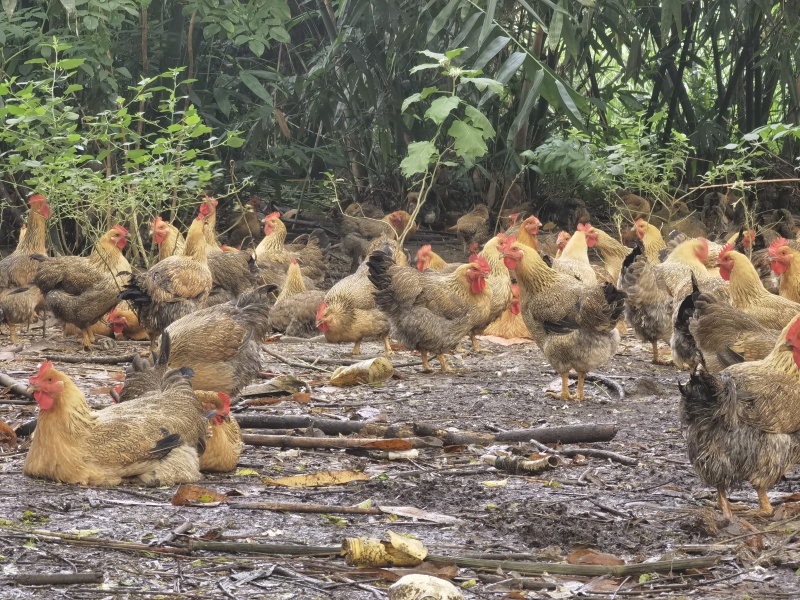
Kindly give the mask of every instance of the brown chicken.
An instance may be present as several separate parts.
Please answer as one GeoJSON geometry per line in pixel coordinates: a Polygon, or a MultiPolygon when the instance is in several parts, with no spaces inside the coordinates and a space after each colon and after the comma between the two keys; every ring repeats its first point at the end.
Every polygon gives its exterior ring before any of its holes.
{"type": "Polygon", "coordinates": [[[773,272],[780,277],[779,291],[781,296],[795,302],[800,302],[800,251],[793,249],[789,244],[785,238],[777,238],[770,246],[769,251],[769,255],[773,272]]]}
{"type": "Polygon", "coordinates": [[[755,268],[746,256],[732,249],[732,245],[726,245],[723,249],[718,258],[720,273],[723,279],[730,282],[730,293],[732,305],[755,318],[763,325],[771,329],[782,328],[800,312],[800,303],[794,302],[786,298],[772,294],[766,290],[761,281],[755,268]]]}
{"type": "Polygon", "coordinates": [[[149,339],[146,329],[140,325],[135,311],[131,305],[127,302],[120,302],[106,317],[115,338],[123,340],[145,341],[149,339]]]}
{"type": "Polygon", "coordinates": [[[644,250],[644,255],[649,263],[655,264],[660,262],[659,252],[667,246],[659,229],[640,218],[635,221],[631,231],[642,243],[644,250]]]}
{"type": "Polygon", "coordinates": [[[608,279],[616,284],[618,282],[623,262],[631,251],[631,249],[627,247],[604,231],[592,227],[590,232],[596,236],[597,240],[595,246],[601,253],[604,267],[608,275],[608,279]]]}
{"type": "Polygon", "coordinates": [[[36,256],[42,262],[34,282],[44,296],[48,310],[63,323],[71,324],[81,330],[83,348],[90,352],[95,342],[95,330],[92,326],[99,321],[117,304],[120,291],[120,281],[129,278],[131,272],[117,271],[121,263],[118,259],[127,240],[127,231],[115,226],[100,238],[93,253],[88,257],[65,256],[55,257],[36,256]]]}
{"type": "Polygon", "coordinates": [[[266,261],[283,265],[284,273],[287,269],[293,258],[297,260],[303,274],[317,283],[321,282],[325,275],[325,263],[323,254],[315,238],[309,238],[307,244],[303,246],[296,244],[284,246],[287,233],[286,227],[280,219],[280,213],[274,212],[265,217],[264,237],[258,245],[255,251],[256,261],[259,264],[266,261]]]}
{"type": "Polygon", "coordinates": [[[261,207],[260,197],[253,195],[248,202],[242,205],[235,203],[234,206],[238,208],[241,206],[241,214],[239,218],[231,228],[228,234],[229,244],[234,247],[254,247],[260,236],[262,228],[261,221],[256,211],[261,207]]]}
{"type": "Polygon", "coordinates": [[[318,309],[325,297],[326,292],[318,290],[307,290],[297,261],[293,259],[289,267],[284,285],[270,313],[270,327],[275,331],[281,332],[288,336],[301,337],[312,337],[318,334],[316,327],[316,317],[318,309]]]}
{"type": "Polygon", "coordinates": [[[216,232],[217,212],[218,201],[212,197],[205,197],[199,208],[199,214],[207,224],[203,231],[204,238],[206,242],[206,249],[207,253],[214,253],[222,251],[216,232]]]}
{"type": "Polygon", "coordinates": [[[484,334],[507,339],[524,338],[532,338],[532,337],[523,320],[521,314],[519,285],[513,283],[512,288],[512,298],[509,306],[498,319],[493,322],[485,329],[484,334]]]}
{"type": "Polygon", "coordinates": [[[648,218],[651,213],[651,206],[648,200],[627,190],[622,189],[618,189],[613,192],[613,196],[619,200],[618,206],[625,217],[630,220],[634,221],[639,218],[648,218]]]}
{"type": "MultiPolygon", "coordinates": [[[[360,211],[364,209],[361,205],[353,204],[345,211],[340,229],[342,235],[341,248],[344,253],[351,257],[351,266],[350,270],[354,272],[368,254],[368,247],[376,239],[382,238],[394,240],[398,240],[411,222],[411,215],[404,211],[396,211],[385,216],[381,217],[379,213],[376,218],[374,212],[362,215],[360,211]]],[[[408,236],[413,235],[417,228],[414,223],[409,231],[408,236]]]]}
{"type": "Polygon", "coordinates": [[[474,325],[469,334],[473,351],[481,352],[476,336],[483,333],[486,328],[500,317],[508,308],[512,299],[511,278],[499,250],[500,245],[504,244],[507,238],[504,234],[499,234],[487,241],[479,255],[470,257],[470,263],[478,265],[491,291],[491,299],[488,313],[482,321],[476,314],[474,321],[474,325]]]}
{"type": "Polygon", "coordinates": [[[146,272],[137,276],[118,297],[122,300],[127,300],[136,308],[140,323],[145,327],[150,337],[152,350],[158,337],[169,324],[203,307],[212,287],[212,276],[208,266],[204,233],[207,223],[201,215],[190,226],[183,255],[169,257],[157,263],[146,272]]]}
{"type": "Polygon", "coordinates": [[[205,414],[213,411],[214,415],[210,420],[211,437],[206,440],[205,452],[200,456],[199,464],[201,472],[227,472],[236,468],[243,448],[243,444],[240,427],[235,419],[230,416],[230,407],[231,399],[229,395],[223,392],[203,391],[195,391],[197,399],[200,403],[205,414]]]}
{"type": "Polygon", "coordinates": [[[488,265],[469,263],[446,275],[430,271],[422,273],[411,267],[402,267],[395,264],[391,256],[381,251],[370,254],[367,263],[369,280],[375,287],[374,298],[378,309],[382,311],[392,326],[393,333],[407,349],[420,351],[425,372],[429,372],[428,354],[435,354],[440,363],[442,371],[452,371],[443,354],[453,352],[460,341],[480,324],[485,328],[491,308],[492,292],[484,277],[488,265]]]}
{"type": "Polygon", "coordinates": [[[256,263],[255,256],[249,252],[214,252],[207,252],[207,259],[208,267],[212,277],[212,287],[205,304],[207,307],[232,301],[244,293],[258,286],[261,282],[261,272],[256,263]]]}
{"type": "Polygon", "coordinates": [[[657,364],[670,364],[659,356],[658,340],[669,342],[672,336],[674,317],[675,297],[690,280],[692,273],[698,278],[706,279],[708,275],[704,263],[707,257],[708,245],[704,238],[687,240],[673,251],[664,263],[652,264],[642,254],[641,246],[637,246],[624,260],[620,280],[620,287],[627,295],[625,311],[626,321],[638,337],[652,346],[652,363],[657,364]]]}
{"type": "MultiPolygon", "coordinates": [[[[28,325],[35,319],[38,312],[44,320],[44,299],[39,289],[32,282],[40,266],[40,262],[33,255],[46,255],[46,221],[52,213],[43,195],[34,195],[29,200],[30,209],[25,236],[21,235],[17,246],[14,252],[0,261],[0,323],[6,323],[9,327],[11,343],[17,343],[17,326],[23,324],[28,325]]],[[[44,336],[45,327],[44,322],[42,328],[44,336]]]]}
{"type": "Polygon", "coordinates": [[[584,381],[586,373],[607,363],[616,351],[621,336],[615,327],[623,314],[625,294],[610,283],[599,285],[587,285],[570,276],[559,273],[548,267],[536,252],[510,237],[501,250],[507,268],[515,272],[520,291],[521,311],[524,322],[546,359],[562,377],[562,394],[551,394],[566,400],[574,398],[569,391],[569,372],[574,369],[578,375],[577,391],[574,399],[585,400],[584,381]]]}
{"type": "Polygon", "coordinates": [[[771,353],[762,360],[732,365],[716,376],[702,371],[696,372],[685,386],[680,386],[682,415],[686,430],[688,456],[698,476],[707,484],[717,489],[719,507],[727,518],[732,518],[732,509],[727,497],[728,489],[748,480],[757,490],[759,503],[758,515],[768,516],[773,512],[767,493],[800,458],[800,317],[795,317],[782,331],[771,353]]]}
{"type": "Polygon", "coordinates": [[[489,240],[490,234],[489,211],[487,206],[479,203],[472,211],[464,215],[458,219],[455,225],[446,228],[445,231],[456,233],[458,238],[462,243],[465,252],[472,243],[476,242],[480,245],[489,240]]]}
{"type": "Polygon", "coordinates": [[[597,278],[594,270],[589,261],[588,252],[588,247],[594,247],[597,241],[596,235],[590,232],[592,228],[590,224],[579,224],[576,232],[568,238],[560,254],[553,262],[553,270],[571,276],[586,284],[593,285],[597,284],[597,278]]]}
{"type": "MultiPolygon", "coordinates": [[[[423,245],[417,253],[416,258],[417,269],[422,272],[428,269],[444,273],[451,273],[464,263],[447,263],[442,257],[432,250],[431,245],[423,245]]],[[[478,253],[478,243],[473,243],[470,247],[471,254],[478,253]]]]}
{"type": "Polygon", "coordinates": [[[69,377],[53,368],[53,364],[46,360],[29,380],[39,407],[39,415],[32,443],[23,467],[23,474],[31,477],[83,485],[111,486],[120,484],[124,480],[132,480],[145,485],[158,486],[192,482],[200,479],[198,455],[204,451],[208,432],[208,422],[186,376],[181,370],[166,372],[160,389],[127,403],[114,405],[99,411],[91,411],[83,394],[69,377]]]}
{"type": "MultiPolygon", "coordinates": [[[[537,237],[540,231],[542,224],[536,216],[528,216],[519,226],[516,235],[517,242],[532,248],[537,251],[539,250],[539,246],[537,237]]],[[[506,235],[511,235],[508,231],[506,235]]]]}
{"type": "Polygon", "coordinates": [[[159,216],[154,219],[149,233],[158,247],[158,260],[160,261],[174,255],[183,255],[185,244],[185,238],[177,228],[169,222],[164,220],[159,216]]]}

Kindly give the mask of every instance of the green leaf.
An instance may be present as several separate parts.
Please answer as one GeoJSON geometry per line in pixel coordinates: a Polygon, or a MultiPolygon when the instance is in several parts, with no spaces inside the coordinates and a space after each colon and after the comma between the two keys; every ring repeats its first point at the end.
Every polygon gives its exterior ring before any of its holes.
{"type": "Polygon", "coordinates": [[[483,67],[506,47],[510,41],[511,37],[499,36],[491,41],[483,50],[473,64],[473,68],[477,70],[483,69],[483,67]]]}
{"type": "Polygon", "coordinates": [[[465,113],[472,125],[482,130],[484,138],[488,139],[494,137],[496,133],[488,118],[480,111],[476,108],[470,105],[465,105],[465,113]]]}
{"type": "Polygon", "coordinates": [[[540,70],[535,73],[531,79],[531,85],[530,90],[509,129],[507,136],[507,142],[508,146],[512,146],[515,138],[521,129],[524,123],[528,121],[531,112],[539,95],[545,72],[540,70]]]}
{"type": "Polygon", "coordinates": [[[409,177],[426,172],[430,164],[433,157],[438,154],[435,144],[431,141],[423,141],[419,142],[414,142],[408,145],[408,156],[401,162],[400,167],[402,173],[405,177],[409,177]]]}
{"type": "Polygon", "coordinates": [[[99,20],[96,16],[88,15],[82,19],[82,24],[88,31],[92,31],[96,30],[99,24],[99,20]]]}
{"type": "Polygon", "coordinates": [[[275,27],[270,27],[269,31],[271,37],[280,43],[286,44],[291,43],[291,38],[287,30],[282,27],[279,26],[275,27]]]}
{"type": "Polygon", "coordinates": [[[555,82],[562,104],[568,110],[568,115],[575,125],[581,127],[583,126],[580,111],[577,106],[569,91],[561,80],[556,79],[555,82]]]}
{"type": "Polygon", "coordinates": [[[244,140],[241,138],[229,135],[225,141],[225,145],[231,148],[241,148],[244,144],[244,140]]]}
{"type": "Polygon", "coordinates": [[[444,27],[460,3],[460,0],[451,0],[445,7],[432,21],[429,27],[426,40],[426,44],[430,42],[444,27]]]}
{"type": "Polygon", "coordinates": [[[472,83],[477,87],[480,92],[488,88],[491,91],[495,93],[500,93],[503,89],[503,85],[494,79],[481,77],[462,77],[460,80],[461,83],[472,83]]]}
{"type": "Polygon", "coordinates": [[[497,4],[497,0],[488,0],[485,13],[486,15],[483,23],[478,41],[478,47],[482,47],[491,30],[494,28],[494,15],[497,4]]]}
{"type": "Polygon", "coordinates": [[[401,106],[401,113],[404,113],[410,105],[419,101],[423,98],[421,93],[415,93],[408,97],[404,100],[401,106]]]}
{"type": "Polygon", "coordinates": [[[446,96],[435,99],[425,114],[425,117],[431,120],[437,125],[441,125],[453,110],[462,102],[458,96],[446,96]]]}
{"type": "Polygon", "coordinates": [[[271,106],[272,104],[272,98],[270,94],[259,80],[249,72],[245,71],[241,71],[239,75],[240,79],[256,96],[265,101],[271,106]]]}
{"type": "Polygon", "coordinates": [[[253,54],[259,57],[263,54],[265,50],[265,46],[261,41],[257,40],[251,40],[247,43],[249,48],[253,54]]]}
{"type": "Polygon", "coordinates": [[[229,98],[228,91],[224,88],[217,87],[213,89],[213,94],[218,108],[226,117],[226,118],[230,116],[231,107],[231,103],[229,98]]]}
{"type": "Polygon", "coordinates": [[[71,70],[77,68],[82,65],[86,60],[82,58],[72,58],[70,59],[66,59],[59,61],[58,65],[61,69],[66,70],[71,70]]]}
{"type": "Polygon", "coordinates": [[[422,54],[437,61],[441,66],[447,62],[447,57],[443,54],[437,53],[427,50],[422,50],[417,53],[422,54]]]}
{"type": "Polygon", "coordinates": [[[556,52],[561,36],[561,32],[563,24],[564,16],[561,11],[554,11],[551,19],[546,42],[547,46],[552,52],[556,52]]]}
{"type": "Polygon", "coordinates": [[[418,65],[414,67],[410,70],[410,73],[413,74],[419,71],[424,70],[433,69],[437,69],[441,67],[441,65],[432,63],[426,63],[424,64],[418,65]]]}
{"type": "Polygon", "coordinates": [[[458,120],[453,123],[447,134],[454,138],[454,147],[457,154],[466,158],[476,159],[486,154],[488,148],[484,140],[483,131],[462,121],[458,120]]]}

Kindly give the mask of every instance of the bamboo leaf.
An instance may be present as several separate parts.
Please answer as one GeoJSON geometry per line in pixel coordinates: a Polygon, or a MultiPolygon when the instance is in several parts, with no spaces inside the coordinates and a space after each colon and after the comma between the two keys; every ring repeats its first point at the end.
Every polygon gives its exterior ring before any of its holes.
{"type": "Polygon", "coordinates": [[[567,110],[567,115],[574,124],[581,127],[583,126],[582,122],[581,113],[568,89],[566,87],[563,82],[557,79],[555,82],[560,98],[562,104],[567,110]]]}
{"type": "Polygon", "coordinates": [[[519,132],[525,122],[527,122],[537,99],[544,79],[545,73],[540,70],[534,74],[531,80],[531,85],[530,90],[511,126],[509,129],[507,137],[507,145],[512,148],[514,139],[519,132]]]}
{"type": "Polygon", "coordinates": [[[510,41],[510,37],[498,36],[491,41],[483,50],[475,61],[473,68],[479,71],[502,50],[507,46],[510,41]]]}
{"type": "Polygon", "coordinates": [[[429,43],[444,27],[460,3],[460,0],[451,0],[440,13],[434,18],[429,27],[426,42],[429,43]]]}
{"type": "Polygon", "coordinates": [[[476,24],[481,17],[482,13],[476,12],[468,19],[460,29],[459,33],[453,41],[453,46],[461,46],[463,42],[469,35],[473,30],[476,24]]]}
{"type": "Polygon", "coordinates": [[[477,87],[480,92],[488,88],[491,92],[500,93],[503,89],[503,85],[494,79],[481,77],[462,77],[460,81],[462,83],[471,83],[477,87]]]}
{"type": "Polygon", "coordinates": [[[271,106],[272,104],[272,98],[270,94],[259,80],[252,74],[246,71],[241,71],[239,75],[240,79],[256,96],[265,101],[271,106]]]}
{"type": "Polygon", "coordinates": [[[488,0],[485,15],[486,14],[478,41],[478,47],[482,47],[491,30],[494,28],[494,16],[497,4],[497,0],[488,0]]]}
{"type": "Polygon", "coordinates": [[[554,11],[551,20],[546,41],[547,46],[551,52],[555,52],[557,50],[561,37],[561,33],[564,17],[563,13],[559,11],[554,11]]]}

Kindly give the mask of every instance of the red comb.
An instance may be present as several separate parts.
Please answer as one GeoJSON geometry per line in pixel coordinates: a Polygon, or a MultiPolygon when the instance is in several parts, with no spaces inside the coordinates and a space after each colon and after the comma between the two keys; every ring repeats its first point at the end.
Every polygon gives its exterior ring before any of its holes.
{"type": "Polygon", "coordinates": [[[419,250],[416,255],[417,259],[419,259],[424,256],[425,256],[432,251],[432,246],[429,244],[424,244],[419,250]]]}
{"type": "Polygon", "coordinates": [[[510,248],[516,241],[516,236],[512,235],[507,237],[501,248],[502,253],[503,252],[507,252],[510,248]]]}
{"type": "Polygon", "coordinates": [[[231,399],[229,395],[223,392],[218,392],[218,394],[217,394],[219,398],[223,403],[223,405],[225,412],[229,412],[230,408],[231,399]]]}
{"type": "Polygon", "coordinates": [[[476,252],[479,246],[477,242],[473,242],[470,246],[469,248],[470,252],[476,252]]]}
{"type": "Polygon", "coordinates": [[[509,215],[510,226],[511,225],[512,226],[516,224],[516,222],[519,217],[521,213],[520,212],[509,215]]]}
{"type": "Polygon", "coordinates": [[[787,333],[786,340],[793,340],[799,336],[800,336],[800,317],[796,317],[794,323],[790,327],[787,333]]]}
{"type": "Polygon", "coordinates": [[[479,258],[477,254],[473,252],[473,253],[470,254],[469,258],[469,262],[472,263],[477,263],[479,258]]]}
{"type": "Polygon", "coordinates": [[[729,252],[733,251],[734,247],[733,244],[727,244],[722,247],[717,259],[719,263],[729,252]]]}
{"type": "Polygon", "coordinates": [[[276,211],[274,212],[269,214],[264,218],[267,220],[276,218],[280,218],[281,215],[280,212],[276,211]]]}
{"type": "Polygon", "coordinates": [[[325,302],[321,302],[318,309],[316,316],[317,321],[321,320],[327,307],[327,305],[325,302]]]}
{"type": "Polygon", "coordinates": [[[163,222],[163,221],[162,217],[158,216],[153,220],[152,227],[155,228],[163,222]]]}
{"type": "Polygon", "coordinates": [[[112,320],[116,318],[119,314],[115,306],[108,314],[109,321],[110,320],[112,320]]]}
{"type": "Polygon", "coordinates": [[[291,263],[296,265],[297,264],[297,260],[294,256],[293,258],[292,256],[291,263]]]}
{"type": "Polygon", "coordinates": [[[582,224],[580,222],[577,226],[577,230],[580,231],[584,232],[588,232],[590,231],[592,227],[590,223],[582,224]]]}
{"type": "Polygon", "coordinates": [[[43,376],[49,370],[53,369],[53,363],[50,361],[43,361],[40,365],[38,371],[36,375],[29,378],[29,382],[34,384],[38,382],[39,378],[43,376]]]}
{"type": "Polygon", "coordinates": [[[788,243],[786,239],[781,237],[774,240],[771,244],[769,248],[769,256],[775,257],[778,252],[782,247],[787,245],[788,243]]]}
{"type": "Polygon", "coordinates": [[[112,229],[126,236],[128,235],[128,232],[126,228],[125,228],[121,225],[118,224],[114,226],[113,225],[112,229]]]}
{"type": "Polygon", "coordinates": [[[644,219],[640,217],[641,218],[637,218],[634,222],[635,225],[643,224],[645,223],[644,219]]]}
{"type": "Polygon", "coordinates": [[[484,274],[490,273],[491,269],[489,264],[484,257],[477,257],[473,261],[471,257],[471,262],[474,262],[478,264],[480,271],[484,274]]]}
{"type": "Polygon", "coordinates": [[[39,202],[46,202],[46,198],[42,195],[41,194],[37,194],[30,197],[29,202],[31,204],[39,202]]]}
{"type": "Polygon", "coordinates": [[[498,238],[500,244],[506,243],[505,242],[507,238],[504,233],[498,233],[496,237],[498,238]]]}

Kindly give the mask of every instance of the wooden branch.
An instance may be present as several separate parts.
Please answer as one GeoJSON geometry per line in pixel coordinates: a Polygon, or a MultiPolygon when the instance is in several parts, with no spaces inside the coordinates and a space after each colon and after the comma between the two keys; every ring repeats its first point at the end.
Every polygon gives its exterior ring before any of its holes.
{"type": "Polygon", "coordinates": [[[236,414],[235,418],[242,429],[302,429],[312,427],[320,430],[327,435],[346,435],[360,432],[365,429],[374,433],[375,437],[382,435],[389,427],[384,425],[377,425],[360,421],[324,419],[316,419],[310,416],[297,416],[250,414],[236,414]]]}
{"type": "Polygon", "coordinates": [[[17,574],[10,579],[14,582],[19,585],[52,586],[63,585],[86,584],[93,584],[104,583],[104,573],[58,573],[56,574],[17,574]]]}
{"type": "Polygon", "coordinates": [[[374,507],[367,508],[348,506],[336,506],[316,504],[309,504],[282,502],[228,502],[227,507],[234,509],[242,509],[265,510],[283,512],[330,514],[351,514],[374,515],[384,514],[380,508],[374,507]]]}
{"type": "Polygon", "coordinates": [[[266,345],[262,344],[262,350],[269,355],[290,366],[303,369],[312,369],[328,373],[332,372],[329,370],[309,363],[301,362],[297,362],[289,359],[269,349],[266,345]]]}
{"type": "Polygon", "coordinates": [[[367,449],[401,451],[416,448],[429,448],[442,447],[443,443],[438,437],[426,438],[395,438],[391,439],[381,438],[325,438],[244,434],[242,438],[245,444],[256,446],[309,448],[360,448],[367,449]]]}
{"type": "Polygon", "coordinates": [[[584,448],[578,449],[561,449],[556,452],[559,454],[569,457],[573,457],[579,455],[590,457],[610,459],[611,460],[627,466],[637,466],[639,463],[638,459],[626,456],[610,451],[598,449],[584,448]]]}
{"type": "Polygon", "coordinates": [[[225,542],[217,542],[189,539],[185,550],[192,552],[199,550],[214,552],[274,555],[309,556],[336,556],[341,554],[342,546],[321,547],[294,545],[282,545],[272,544],[225,542]]]}
{"type": "Polygon", "coordinates": [[[477,443],[510,442],[523,442],[531,440],[536,440],[542,443],[568,443],[610,441],[617,433],[617,424],[592,424],[549,427],[509,431],[495,435],[472,432],[454,432],[438,429],[435,425],[424,423],[415,423],[414,428],[415,433],[420,436],[433,436],[440,437],[446,445],[461,445],[477,443]]]}
{"type": "Polygon", "coordinates": [[[38,542],[45,542],[77,546],[99,548],[106,548],[124,551],[147,552],[170,554],[177,554],[181,555],[186,554],[186,548],[155,547],[143,544],[96,538],[72,536],[55,532],[39,530],[25,531],[17,534],[3,534],[7,537],[23,537],[28,540],[35,535],[38,542]]]}
{"type": "Polygon", "coordinates": [[[34,361],[39,362],[45,360],[51,361],[56,363],[73,364],[89,364],[112,365],[127,363],[133,362],[134,354],[116,357],[114,356],[95,356],[88,353],[85,355],[47,355],[40,357],[25,358],[22,360],[34,361]]]}
{"type": "Polygon", "coordinates": [[[9,392],[26,398],[33,401],[33,395],[27,391],[27,385],[14,379],[5,373],[0,373],[0,387],[5,388],[5,393],[9,392]]]}

